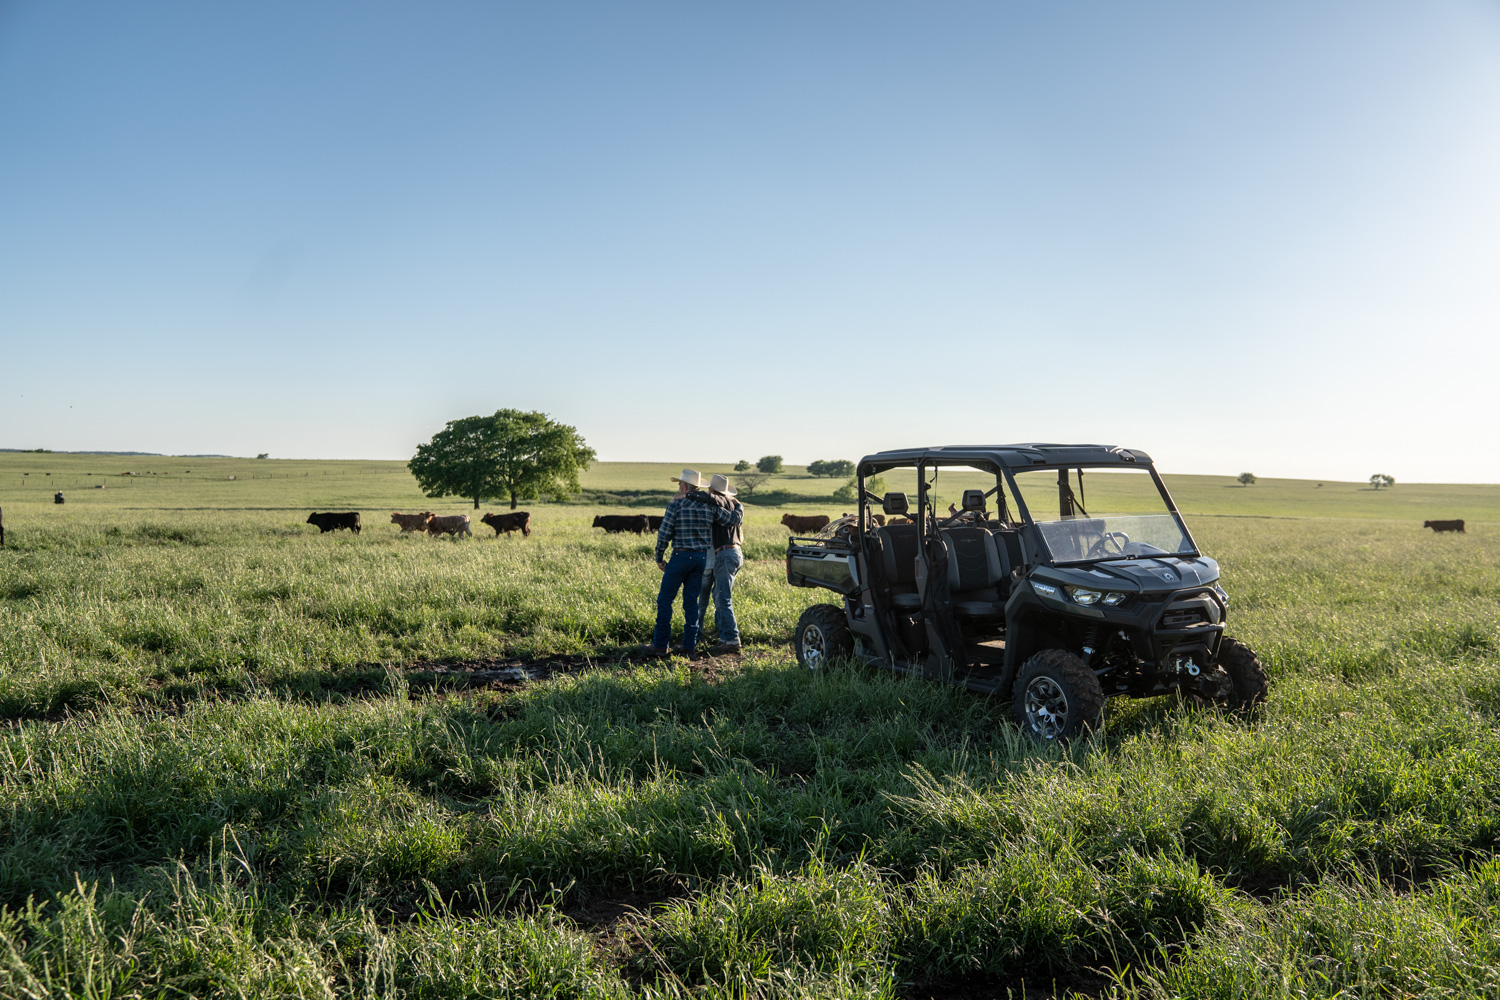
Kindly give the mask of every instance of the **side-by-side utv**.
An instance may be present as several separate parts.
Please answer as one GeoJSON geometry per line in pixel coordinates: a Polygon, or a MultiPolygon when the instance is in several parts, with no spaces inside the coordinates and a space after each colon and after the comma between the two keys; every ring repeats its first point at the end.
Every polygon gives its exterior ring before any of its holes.
{"type": "Polygon", "coordinates": [[[799,663],[816,670],[831,658],[854,656],[869,664],[1011,698],[1017,723],[1039,740],[1065,739],[1096,726],[1108,696],[1143,697],[1178,692],[1198,702],[1245,712],[1264,700],[1269,688],[1264,668],[1249,647],[1225,634],[1229,602],[1215,562],[1200,553],[1148,454],[1101,445],[1016,444],[906,449],[870,454],[858,463],[858,511],[832,523],[817,536],[790,539],[786,566],[789,584],[833,590],[843,602],[810,606],[798,622],[793,643],[799,663]],[[915,491],[874,494],[865,485],[877,475],[915,491]]]}

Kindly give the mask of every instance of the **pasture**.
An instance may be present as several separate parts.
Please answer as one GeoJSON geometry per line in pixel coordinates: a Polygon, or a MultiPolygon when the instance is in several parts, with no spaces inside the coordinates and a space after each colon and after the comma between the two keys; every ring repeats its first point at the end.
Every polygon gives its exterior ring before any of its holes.
{"type": "Polygon", "coordinates": [[[789,659],[790,626],[819,593],[784,585],[782,513],[838,513],[831,482],[790,470],[763,487],[795,502],[749,509],[738,607],[748,651],[741,658],[637,664],[621,654],[650,635],[657,579],[650,536],[601,535],[591,517],[648,501],[682,465],[596,465],[583,484],[610,504],[532,503],[534,535],[452,541],[404,535],[386,521],[391,510],[481,514],[464,501],[423,499],[400,463],[0,454],[0,719],[0,997],[256,996],[549,997],[1216,997],[1497,996],[1500,954],[1500,487],[1348,484],[1168,477],[1201,547],[1222,562],[1234,633],[1257,649],[1273,678],[1269,704],[1247,721],[1163,701],[1110,702],[1103,733],[1059,751],[1020,742],[1003,703],[846,664],[809,676],[789,659]],[[311,510],[362,510],[364,532],[321,535],[303,521],[311,510]],[[1421,521],[1465,517],[1468,534],[1433,536],[1421,521]]]}

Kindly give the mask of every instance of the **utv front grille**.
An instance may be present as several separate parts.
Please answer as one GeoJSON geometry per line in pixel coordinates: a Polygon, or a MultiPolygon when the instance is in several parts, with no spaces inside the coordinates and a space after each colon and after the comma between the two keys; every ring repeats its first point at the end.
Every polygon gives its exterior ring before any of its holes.
{"type": "Polygon", "coordinates": [[[1161,626],[1170,629],[1181,629],[1209,623],[1209,619],[1203,610],[1197,607],[1167,610],[1162,616],[1161,626]]]}

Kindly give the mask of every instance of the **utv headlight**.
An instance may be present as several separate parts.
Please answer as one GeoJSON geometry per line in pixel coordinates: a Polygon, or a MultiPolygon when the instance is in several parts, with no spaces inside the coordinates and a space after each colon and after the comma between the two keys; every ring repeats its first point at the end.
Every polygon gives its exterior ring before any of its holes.
{"type": "Polygon", "coordinates": [[[1081,605],[1090,606],[1099,602],[1104,595],[1100,591],[1079,587],[1068,587],[1068,592],[1073,601],[1081,605]]]}
{"type": "Polygon", "coordinates": [[[1095,604],[1103,604],[1107,606],[1116,606],[1121,604],[1129,595],[1121,592],[1107,592],[1079,587],[1072,587],[1068,589],[1069,595],[1075,603],[1086,606],[1091,606],[1095,604]]]}

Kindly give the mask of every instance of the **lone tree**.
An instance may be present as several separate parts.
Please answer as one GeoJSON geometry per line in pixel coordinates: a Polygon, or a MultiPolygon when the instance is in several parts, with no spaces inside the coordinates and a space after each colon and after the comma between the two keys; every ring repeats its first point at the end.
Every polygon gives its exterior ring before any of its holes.
{"type": "Polygon", "coordinates": [[[738,493],[747,497],[751,495],[768,480],[769,476],[766,472],[744,472],[736,477],[738,493]]]}
{"type": "Polygon", "coordinates": [[[1382,486],[1389,487],[1394,487],[1396,480],[1392,477],[1385,474],[1376,474],[1371,476],[1369,480],[1375,490],[1379,490],[1382,486]]]}
{"type": "Polygon", "coordinates": [[[739,472],[744,472],[750,470],[752,467],[748,460],[741,459],[734,465],[734,471],[739,472]]]}
{"type": "Polygon", "coordinates": [[[573,427],[555,422],[542,413],[503,409],[490,416],[474,416],[451,421],[427,443],[419,446],[408,467],[426,496],[434,498],[449,496],[472,498],[476,509],[485,498],[508,498],[513,511],[521,499],[533,499],[544,493],[577,493],[580,489],[577,475],[597,457],[573,427]]]}
{"type": "Polygon", "coordinates": [[[760,472],[768,474],[779,474],[782,470],[783,464],[783,460],[782,456],[776,455],[768,455],[760,458],[756,463],[756,467],[760,472]]]}
{"type": "Polygon", "coordinates": [[[1256,476],[1249,472],[1242,472],[1238,477],[1237,481],[1243,486],[1253,485],[1256,481],[1256,476]]]}

